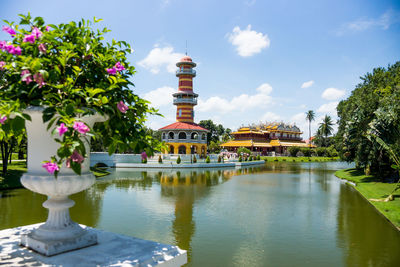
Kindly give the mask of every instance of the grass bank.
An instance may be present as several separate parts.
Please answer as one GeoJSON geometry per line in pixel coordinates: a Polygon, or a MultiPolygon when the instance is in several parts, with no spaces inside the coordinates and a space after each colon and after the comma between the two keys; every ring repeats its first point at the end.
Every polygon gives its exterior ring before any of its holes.
{"type": "Polygon", "coordinates": [[[278,162],[282,161],[293,162],[315,162],[334,161],[338,161],[339,159],[339,157],[268,157],[265,156],[261,157],[261,159],[266,161],[267,162],[278,162]]]}
{"type": "Polygon", "coordinates": [[[340,170],[335,173],[336,176],[342,179],[345,179],[352,182],[356,184],[355,189],[360,192],[362,196],[363,196],[379,211],[400,230],[400,192],[397,192],[394,196],[395,199],[393,201],[383,202],[372,201],[369,199],[381,199],[386,198],[395,187],[395,183],[384,183],[380,182],[378,178],[370,175],[365,175],[362,171],[355,169],[346,169],[344,170],[340,170]]]}
{"type": "MultiPolygon", "coordinates": [[[[12,163],[8,165],[8,170],[7,174],[3,177],[0,172],[0,190],[13,189],[17,188],[21,188],[23,187],[21,183],[20,182],[20,177],[21,177],[23,173],[27,171],[27,168],[26,161],[20,161],[18,162],[12,162],[12,163]]],[[[91,169],[93,173],[96,177],[102,177],[108,175],[109,173],[107,170],[99,168],[91,168],[91,169]]],[[[2,164],[0,164],[0,170],[2,169],[2,164]]]]}

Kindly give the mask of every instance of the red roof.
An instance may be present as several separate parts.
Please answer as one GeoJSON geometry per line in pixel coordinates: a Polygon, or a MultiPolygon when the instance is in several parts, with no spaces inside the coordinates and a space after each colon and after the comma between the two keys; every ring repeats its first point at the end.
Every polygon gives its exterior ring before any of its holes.
{"type": "Polygon", "coordinates": [[[182,57],[180,61],[183,62],[192,62],[192,59],[190,57],[186,55],[187,56],[182,57]]]}
{"type": "Polygon", "coordinates": [[[177,122],[174,123],[158,129],[161,130],[170,130],[168,129],[175,130],[195,130],[206,131],[210,131],[202,127],[195,123],[177,122]]]}

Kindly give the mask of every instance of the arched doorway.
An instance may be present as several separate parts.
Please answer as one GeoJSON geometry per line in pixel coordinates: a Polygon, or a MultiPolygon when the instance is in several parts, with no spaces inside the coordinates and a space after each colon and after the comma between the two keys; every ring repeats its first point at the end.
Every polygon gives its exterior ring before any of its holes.
{"type": "Polygon", "coordinates": [[[191,147],[191,154],[197,154],[198,152],[197,146],[193,145],[191,147]]]}
{"type": "Polygon", "coordinates": [[[186,146],[182,145],[180,146],[179,146],[178,150],[178,154],[186,154],[186,146]]]}

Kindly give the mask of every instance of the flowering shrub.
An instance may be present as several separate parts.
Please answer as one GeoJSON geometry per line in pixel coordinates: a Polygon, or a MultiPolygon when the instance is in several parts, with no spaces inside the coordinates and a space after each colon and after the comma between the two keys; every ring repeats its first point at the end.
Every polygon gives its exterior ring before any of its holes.
{"type": "MultiPolygon", "coordinates": [[[[60,144],[57,154],[43,164],[43,168],[56,176],[64,162],[77,173],[81,173],[81,164],[88,153],[82,141],[90,137],[101,138],[110,155],[116,151],[122,152],[128,150],[137,152],[145,150],[150,156],[155,148],[159,148],[159,141],[147,136],[143,125],[148,114],[157,114],[156,110],[149,108],[148,102],[135,95],[132,90],[133,83],[130,79],[135,72],[135,68],[127,61],[126,55],[132,52],[130,45],[123,41],[114,41],[105,44],[103,35],[110,31],[106,28],[93,30],[91,22],[85,20],[56,25],[46,25],[42,17],[33,18],[29,15],[20,15],[21,19],[19,24],[6,21],[2,29],[9,34],[9,40],[0,42],[0,137],[14,132],[20,132],[24,127],[25,121],[31,118],[23,111],[30,106],[41,106],[45,108],[43,112],[43,121],[48,123],[48,130],[52,131],[56,142],[60,144]],[[91,128],[78,118],[94,114],[99,114],[105,117],[106,121],[91,128]]],[[[102,21],[94,18],[94,24],[102,21]]]]}

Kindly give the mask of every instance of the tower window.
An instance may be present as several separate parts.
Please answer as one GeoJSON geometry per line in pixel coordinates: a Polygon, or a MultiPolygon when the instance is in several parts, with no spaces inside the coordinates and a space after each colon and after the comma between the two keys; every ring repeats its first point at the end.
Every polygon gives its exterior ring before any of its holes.
{"type": "Polygon", "coordinates": [[[180,110],[178,111],[179,117],[182,116],[182,109],[178,109],[180,110]]]}

